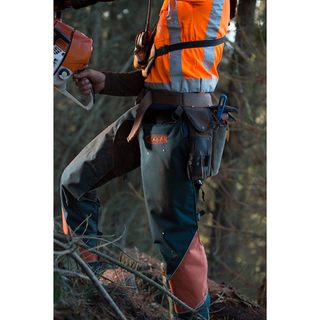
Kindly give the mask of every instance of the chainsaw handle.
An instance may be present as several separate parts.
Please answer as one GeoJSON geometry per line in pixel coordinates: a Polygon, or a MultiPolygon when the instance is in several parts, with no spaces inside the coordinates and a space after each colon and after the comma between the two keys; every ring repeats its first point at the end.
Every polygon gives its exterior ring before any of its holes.
{"type": "Polygon", "coordinates": [[[81,107],[86,110],[90,110],[93,106],[95,103],[95,93],[93,87],[92,87],[90,95],[90,101],[86,106],[84,105],[69,93],[68,91],[64,90],[59,90],[59,88],[55,87],[56,89],[68,98],[72,100],[74,102],[81,107]]]}
{"type": "Polygon", "coordinates": [[[95,92],[93,86],[91,89],[90,97],[90,101],[85,107],[83,104],[73,97],[75,99],[72,99],[73,101],[81,107],[85,109],[86,110],[90,110],[93,106],[95,103],[95,92]]]}
{"type": "Polygon", "coordinates": [[[90,110],[95,103],[95,92],[93,87],[91,88],[90,99],[91,97],[90,102],[90,104],[92,104],[89,109],[86,110],[90,110]]]}
{"type": "Polygon", "coordinates": [[[95,103],[95,92],[93,86],[91,88],[90,97],[90,101],[88,105],[86,106],[82,105],[84,104],[78,103],[76,102],[78,105],[87,110],[90,110],[93,106],[95,103]]]}
{"type": "MultiPolygon", "coordinates": [[[[91,84],[92,85],[90,95],[90,100],[89,104],[85,106],[72,96],[71,96],[72,98],[71,99],[77,104],[81,107],[85,109],[86,110],[90,110],[93,106],[95,103],[95,93],[91,80],[87,78],[91,84]]],[[[78,70],[78,72],[84,71],[82,70],[78,70]]]]}

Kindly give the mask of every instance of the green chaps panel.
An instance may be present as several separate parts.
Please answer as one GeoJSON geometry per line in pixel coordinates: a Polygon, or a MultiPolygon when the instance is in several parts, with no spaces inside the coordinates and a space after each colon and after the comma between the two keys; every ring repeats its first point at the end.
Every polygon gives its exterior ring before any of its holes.
{"type": "Polygon", "coordinates": [[[152,236],[155,244],[159,250],[163,258],[165,265],[168,278],[170,278],[184,257],[193,238],[198,229],[196,214],[196,210],[198,195],[194,182],[188,180],[187,169],[188,150],[181,119],[177,122],[168,124],[161,124],[143,123],[139,133],[139,142],[140,146],[142,178],[144,191],[152,236]]]}

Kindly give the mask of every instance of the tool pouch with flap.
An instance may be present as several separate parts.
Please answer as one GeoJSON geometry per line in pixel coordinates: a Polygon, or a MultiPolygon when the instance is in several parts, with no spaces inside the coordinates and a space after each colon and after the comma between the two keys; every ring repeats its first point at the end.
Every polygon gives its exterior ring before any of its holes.
{"type": "Polygon", "coordinates": [[[188,126],[188,133],[189,153],[187,166],[188,178],[193,181],[206,179],[207,178],[218,174],[220,166],[228,129],[228,126],[216,117],[215,113],[210,108],[196,107],[183,107],[186,115],[188,126]]]}

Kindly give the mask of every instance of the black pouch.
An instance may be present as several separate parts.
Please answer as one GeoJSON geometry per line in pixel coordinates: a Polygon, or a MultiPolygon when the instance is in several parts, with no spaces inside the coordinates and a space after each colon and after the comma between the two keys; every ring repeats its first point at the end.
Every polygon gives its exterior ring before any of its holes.
{"type": "Polygon", "coordinates": [[[218,174],[220,166],[228,129],[228,126],[216,117],[215,113],[211,108],[195,107],[183,107],[186,115],[188,126],[189,158],[188,156],[187,171],[189,180],[195,181],[200,179],[201,180],[205,179],[218,174]]]}

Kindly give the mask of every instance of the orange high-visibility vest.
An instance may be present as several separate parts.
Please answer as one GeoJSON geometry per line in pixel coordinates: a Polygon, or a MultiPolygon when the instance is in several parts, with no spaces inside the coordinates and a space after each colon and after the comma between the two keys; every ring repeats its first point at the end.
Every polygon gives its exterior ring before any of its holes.
{"type": "MultiPolygon", "coordinates": [[[[161,9],[154,44],[157,49],[165,45],[170,45],[183,42],[218,39],[226,35],[228,26],[230,19],[230,0],[165,0],[161,9]]],[[[145,82],[146,87],[153,90],[167,90],[177,92],[213,92],[219,79],[217,70],[217,66],[221,59],[224,46],[224,44],[212,47],[189,48],[170,52],[156,58],[150,72],[145,82]]]]}

